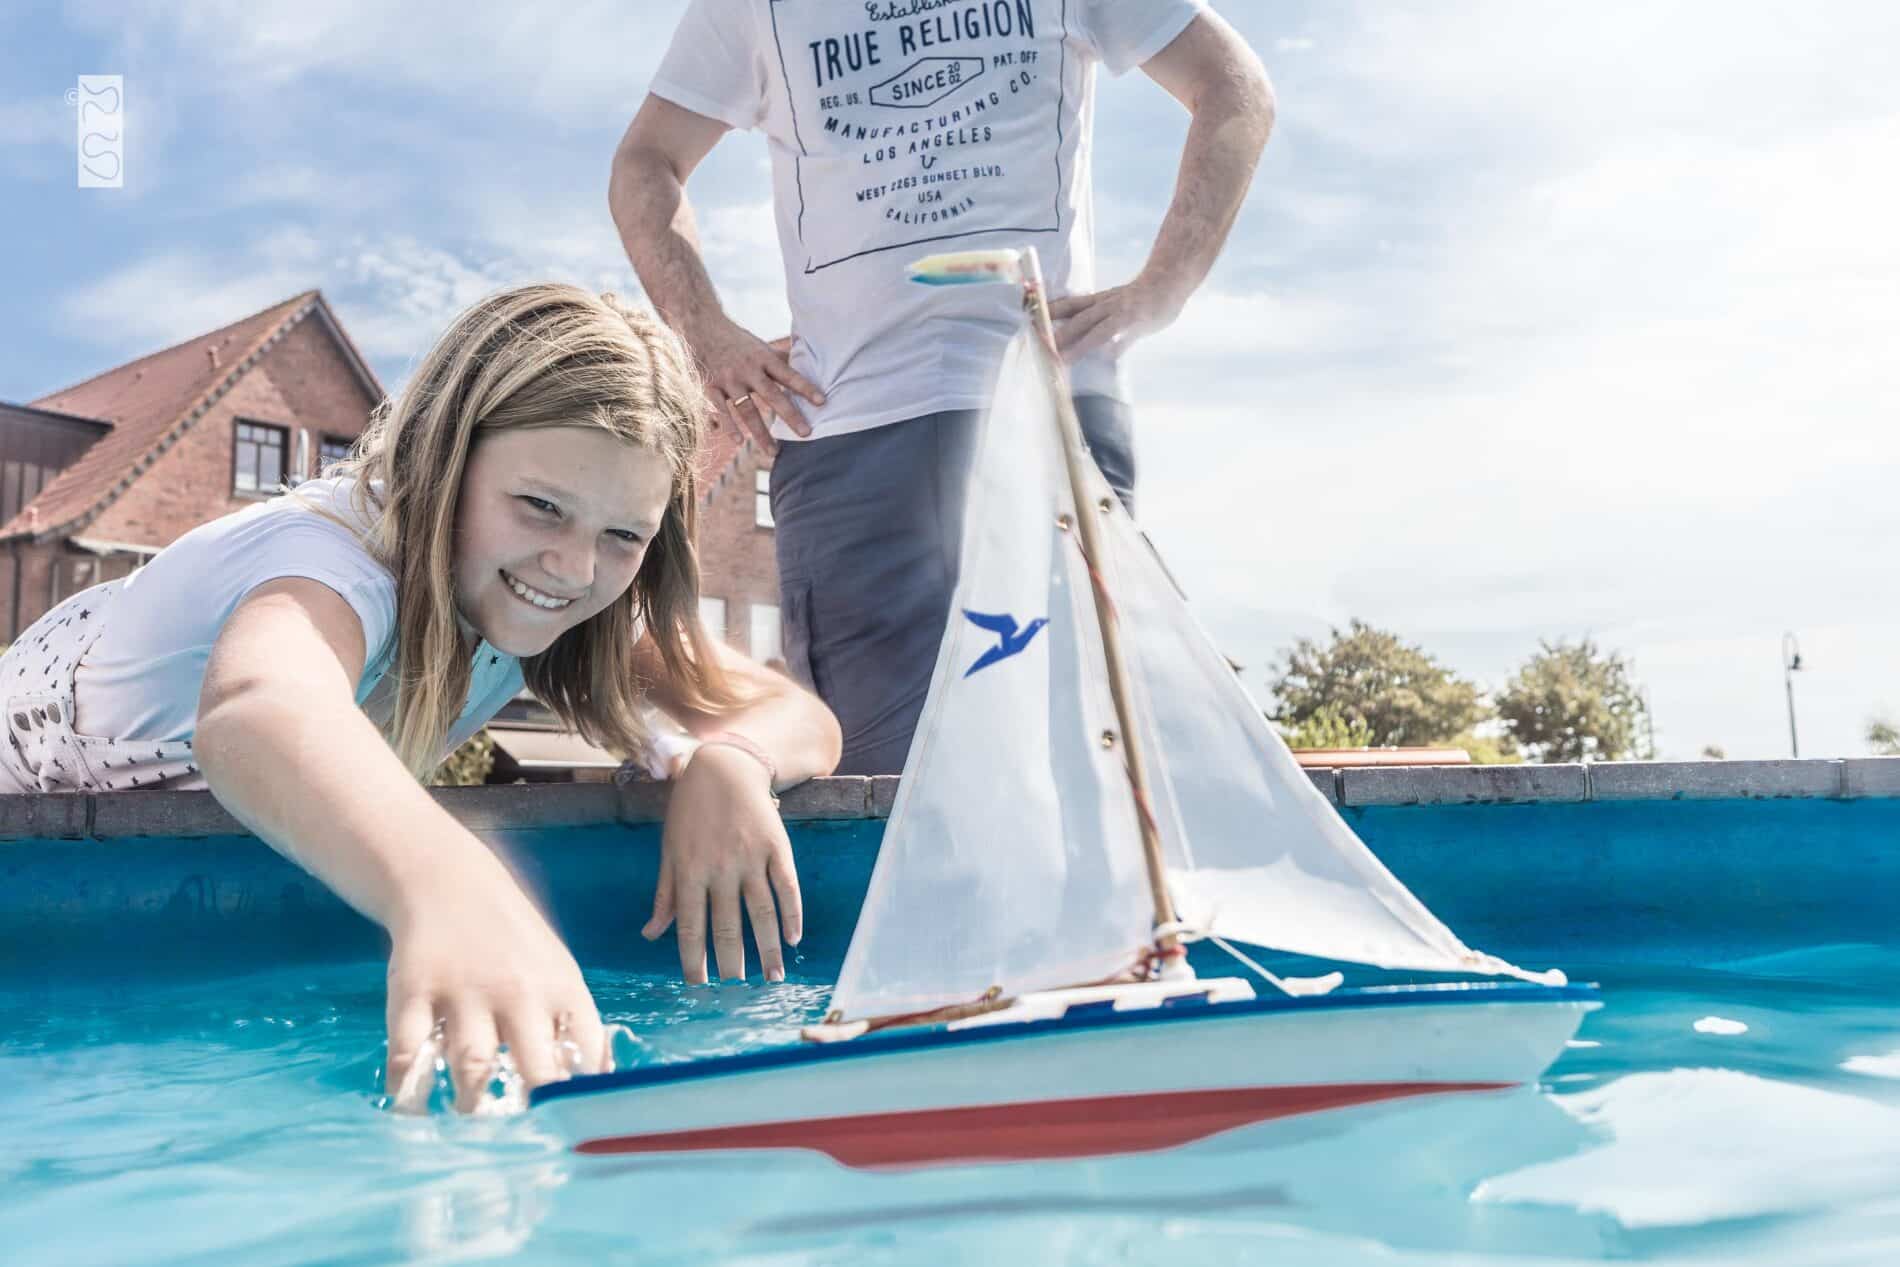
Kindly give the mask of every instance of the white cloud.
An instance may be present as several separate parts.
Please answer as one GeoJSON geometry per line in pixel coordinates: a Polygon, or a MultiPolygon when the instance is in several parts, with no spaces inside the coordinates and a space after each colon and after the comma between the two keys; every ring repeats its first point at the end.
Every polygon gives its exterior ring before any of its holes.
{"type": "MultiPolygon", "coordinates": [[[[1233,653],[1258,666],[1285,640],[1357,614],[1392,625],[1494,684],[1543,637],[1588,632],[1635,655],[1674,755],[1719,741],[1736,757],[1779,752],[1786,729],[1772,667],[1781,630],[1800,628],[1815,668],[1800,680],[1805,751],[1856,753],[1866,713],[1900,701],[1900,591],[1879,581],[1880,551],[1900,533],[1900,373],[1894,353],[1900,265],[1900,89],[1882,61],[1900,41],[1900,7],[1874,3],[1786,6],[1645,5],[1605,23],[1599,12],[1549,0],[1479,0],[1453,8],[1222,5],[1222,11],[1267,57],[1279,91],[1278,131],[1219,267],[1178,325],[1130,353],[1139,406],[1144,514],[1175,569],[1233,653]]],[[[152,121],[142,162],[161,192],[198,110],[229,120],[267,159],[219,186],[226,204],[304,227],[162,248],[69,294],[60,316],[130,353],[193,333],[318,283],[384,368],[417,356],[460,306],[493,286],[542,275],[627,291],[633,280],[604,204],[607,157],[669,35],[680,4],[579,3],[559,10],[417,4],[82,0],[81,22],[117,43],[152,121]],[[257,99],[273,110],[233,115],[231,101],[257,99]],[[364,140],[326,154],[332,133],[364,140]]],[[[1138,75],[1101,82],[1096,173],[1103,282],[1113,284],[1140,267],[1165,206],[1187,121],[1163,92],[1138,75]]],[[[763,146],[740,136],[720,144],[691,183],[710,269],[734,317],[765,334],[788,324],[763,146]]],[[[32,104],[0,110],[0,140],[52,126],[32,104]]]]}
{"type": "Polygon", "coordinates": [[[74,142],[76,134],[72,108],[67,106],[56,96],[50,94],[43,100],[22,100],[0,103],[0,146],[31,146],[74,142]]]}
{"type": "Polygon", "coordinates": [[[345,298],[338,301],[339,315],[367,355],[375,358],[417,360],[460,312],[480,298],[512,282],[526,280],[511,262],[496,260],[474,262],[449,250],[404,238],[360,245],[347,260],[349,282],[345,298]]]}
{"type": "Polygon", "coordinates": [[[68,9],[80,24],[136,49],[161,49],[202,67],[210,76],[205,87],[244,99],[312,78],[370,81],[383,88],[423,89],[441,99],[472,103],[485,112],[571,119],[579,112],[618,110],[628,119],[677,17],[678,5],[629,5],[612,0],[578,0],[555,7],[422,0],[398,5],[371,0],[331,0],[320,5],[288,0],[76,0],[68,9]]]}
{"type": "Polygon", "coordinates": [[[231,187],[230,194],[232,203],[239,205],[275,203],[300,203],[314,201],[322,195],[327,182],[317,166],[305,163],[287,163],[250,169],[241,174],[231,187]]]}
{"type": "Polygon", "coordinates": [[[322,252],[316,240],[299,229],[284,229],[260,238],[240,259],[200,249],[163,250],[85,284],[73,286],[60,304],[59,319],[74,335],[135,357],[217,328],[317,285],[323,274],[322,252]]]}
{"type": "Polygon", "coordinates": [[[1835,682],[1801,681],[1805,753],[1854,753],[1876,697],[1900,695],[1900,593],[1869,582],[1870,551],[1900,528],[1900,373],[1892,319],[1900,293],[1900,170],[1871,156],[1900,152],[1900,85],[1844,73],[1893,21],[1886,12],[1729,22],[1709,41],[1678,7],[1607,32],[1569,11],[1514,5],[1417,14],[1381,10],[1327,31],[1321,82],[1282,88],[1281,128],[1231,255],[1179,325],[1131,354],[1141,404],[1145,515],[1218,633],[1251,663],[1292,633],[1357,614],[1393,625],[1495,684],[1545,636],[1591,633],[1634,654],[1652,687],[1667,750],[1686,756],[1717,740],[1737,756],[1786,752],[1774,653],[1788,624],[1838,644],[1835,682]],[[1267,634],[1250,615],[1264,600],[1310,617],[1267,634]]]}
{"type": "MultiPolygon", "coordinates": [[[[73,333],[133,356],[199,334],[312,288],[322,288],[357,345],[386,371],[419,358],[463,308],[499,288],[532,280],[592,281],[529,247],[520,253],[472,250],[460,252],[400,235],[327,243],[303,228],[282,228],[222,251],[199,250],[159,252],[70,292],[59,315],[73,333]]],[[[402,376],[385,374],[385,381],[393,388],[402,376]]]]}

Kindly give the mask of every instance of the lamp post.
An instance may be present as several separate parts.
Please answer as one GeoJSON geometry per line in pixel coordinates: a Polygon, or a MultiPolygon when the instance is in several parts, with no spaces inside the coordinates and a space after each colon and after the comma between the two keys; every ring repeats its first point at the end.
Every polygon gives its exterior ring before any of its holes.
{"type": "Polygon", "coordinates": [[[1792,686],[1792,674],[1802,669],[1803,665],[1795,635],[1791,632],[1783,634],[1782,653],[1792,756],[1798,760],[1799,754],[1794,698],[1792,686]]]}

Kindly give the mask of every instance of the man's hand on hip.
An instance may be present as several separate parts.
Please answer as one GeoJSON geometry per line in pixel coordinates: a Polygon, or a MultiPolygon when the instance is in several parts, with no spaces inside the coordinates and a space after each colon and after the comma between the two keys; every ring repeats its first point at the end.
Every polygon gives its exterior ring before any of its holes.
{"type": "Polygon", "coordinates": [[[1103,347],[1122,348],[1138,338],[1166,327],[1178,317],[1185,300],[1139,278],[1122,286],[1086,294],[1054,299],[1049,308],[1059,351],[1070,365],[1089,353],[1103,347]]]}
{"type": "Polygon", "coordinates": [[[823,391],[790,368],[790,336],[768,343],[723,317],[707,326],[687,332],[687,340],[700,364],[708,396],[720,417],[754,440],[768,454],[777,449],[768,429],[774,415],[800,436],[810,436],[811,427],[791,397],[794,393],[819,406],[824,403],[823,391]]]}

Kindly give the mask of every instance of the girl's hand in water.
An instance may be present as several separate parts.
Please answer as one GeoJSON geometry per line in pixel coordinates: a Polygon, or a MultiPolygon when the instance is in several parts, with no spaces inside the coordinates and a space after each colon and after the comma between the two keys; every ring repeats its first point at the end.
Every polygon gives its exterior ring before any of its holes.
{"type": "Polygon", "coordinates": [[[680,960],[685,980],[693,985],[707,982],[706,945],[709,922],[718,971],[722,978],[744,978],[746,970],[742,928],[749,919],[768,982],[784,980],[782,944],[796,945],[802,935],[802,904],[790,842],[772,794],[769,773],[752,755],[731,746],[711,744],[699,748],[675,782],[664,826],[661,866],[653,912],[641,935],[653,941],[676,921],[680,960]]]}
{"type": "MultiPolygon", "coordinates": [[[[391,924],[393,943],[387,979],[388,1062],[386,1088],[400,1110],[419,1107],[401,1094],[419,1058],[429,1058],[437,1022],[442,1023],[441,1048],[453,1077],[458,1111],[470,1112],[482,1101],[498,1068],[498,1046],[505,1043],[527,1088],[605,1068],[606,1048],[598,1011],[572,955],[513,880],[478,879],[435,883],[413,910],[391,924]]],[[[417,1070],[424,1103],[430,1070],[417,1070]]]]}

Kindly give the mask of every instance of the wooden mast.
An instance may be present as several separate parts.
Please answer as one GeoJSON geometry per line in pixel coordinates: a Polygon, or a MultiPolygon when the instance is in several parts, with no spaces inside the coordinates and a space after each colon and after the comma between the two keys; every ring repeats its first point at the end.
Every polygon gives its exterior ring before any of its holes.
{"type": "MultiPolygon", "coordinates": [[[[1096,561],[1104,557],[1093,511],[1107,514],[1111,503],[1090,504],[1087,493],[1084,440],[1054,336],[1037,251],[1031,246],[1016,252],[1026,308],[1036,332],[1042,370],[1057,422],[1083,555],[1091,577],[1091,590],[1103,644],[1105,664],[1137,817],[1152,902],[1153,944],[1162,966],[1185,955],[1175,928],[1176,916],[1167,886],[1163,851],[1153,813],[1145,762],[1134,720],[1132,694],[1122,657],[1118,621],[1096,561]]],[[[1015,1003],[995,985],[981,999],[915,1013],[847,1021],[834,1009],[822,1023],[801,1028],[803,1040],[823,1042],[847,1040],[869,1032],[902,1025],[946,1023],[1003,1010],[1015,1003]]],[[[990,264],[982,281],[1002,281],[1007,274],[990,264]]]]}
{"type": "Polygon", "coordinates": [[[1042,354],[1042,366],[1058,425],[1082,550],[1089,567],[1092,594],[1101,635],[1108,680],[1136,810],[1153,905],[1156,950],[1166,959],[1180,954],[1179,940],[1172,928],[1177,920],[1168,890],[1162,846],[1153,814],[1146,768],[1133,711],[1133,700],[1121,650],[1118,620],[1099,568],[1103,554],[1094,511],[1105,512],[1110,508],[1105,500],[1098,508],[1089,501],[1085,476],[1084,440],[1053,331],[1038,255],[1034,247],[1023,248],[1020,253],[1026,309],[1030,312],[1042,354]]]}

